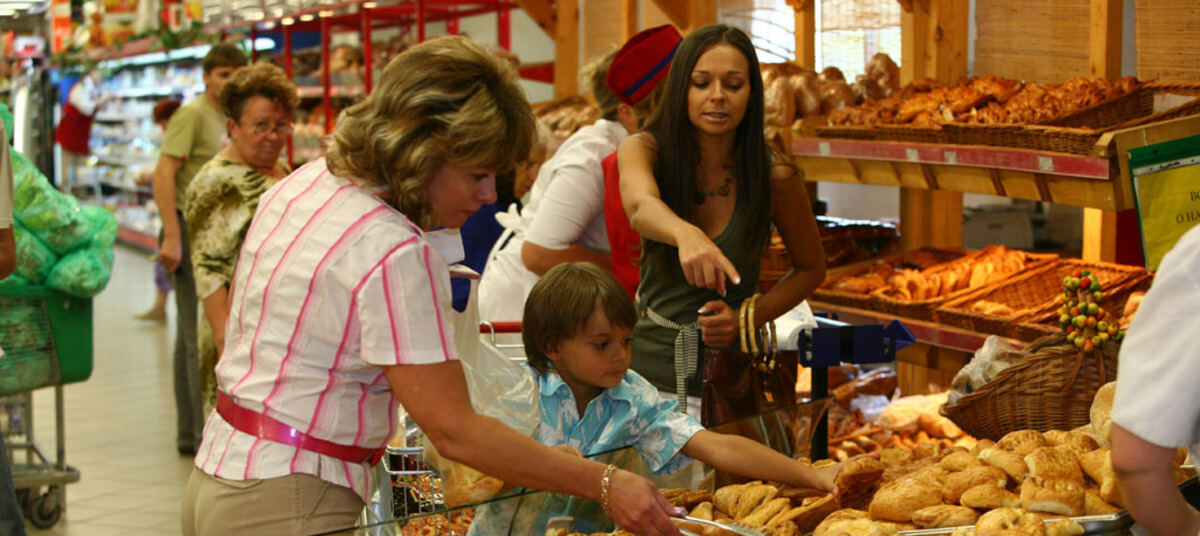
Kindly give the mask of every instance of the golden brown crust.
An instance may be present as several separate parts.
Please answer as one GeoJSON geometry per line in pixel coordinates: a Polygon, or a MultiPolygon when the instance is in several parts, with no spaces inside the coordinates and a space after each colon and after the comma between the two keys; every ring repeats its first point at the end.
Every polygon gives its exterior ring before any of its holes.
{"type": "Polygon", "coordinates": [[[969,489],[962,493],[959,501],[961,505],[982,510],[990,510],[1000,508],[1016,508],[1021,505],[1017,495],[995,484],[983,484],[969,489]]]}
{"type": "Polygon", "coordinates": [[[824,497],[806,500],[804,505],[781,512],[768,522],[768,526],[778,524],[790,522],[804,532],[812,531],[822,520],[840,509],[840,504],[837,498],[832,494],[828,494],[824,497]]]}
{"type": "Polygon", "coordinates": [[[1088,435],[1083,433],[1072,431],[1052,430],[1043,433],[1043,436],[1051,446],[1071,446],[1076,447],[1081,454],[1100,448],[1099,444],[1095,439],[1088,435]]]}
{"type": "Polygon", "coordinates": [[[1025,479],[1029,472],[1029,468],[1021,456],[998,447],[990,447],[982,450],[979,454],[979,459],[986,464],[1003,470],[1012,481],[1019,482],[1025,479]]]}
{"type": "Polygon", "coordinates": [[[925,507],[942,504],[942,494],[940,489],[920,480],[912,479],[903,479],[883,486],[875,495],[869,506],[869,511],[873,519],[902,522],[911,521],[912,512],[925,507]]]}
{"type": "Polygon", "coordinates": [[[970,467],[963,471],[951,473],[946,477],[943,492],[943,499],[948,503],[959,503],[962,493],[974,487],[985,484],[993,484],[1000,487],[1005,487],[1008,481],[1006,473],[1000,469],[988,466],[970,467]]]}
{"type": "Polygon", "coordinates": [[[1106,502],[1125,507],[1126,505],[1117,482],[1116,476],[1112,466],[1110,449],[1106,448],[1089,452],[1080,458],[1080,464],[1091,479],[1099,485],[1100,496],[1106,502]]]}
{"type": "Polygon", "coordinates": [[[1120,512],[1121,508],[1108,503],[1101,497],[1099,491],[1090,489],[1085,491],[1085,515],[1105,515],[1120,512]]]}
{"type": "Polygon", "coordinates": [[[861,510],[849,509],[842,509],[834,512],[822,520],[814,530],[813,536],[832,536],[839,523],[857,520],[869,520],[870,516],[867,512],[861,510]]]}
{"type": "Polygon", "coordinates": [[[736,521],[740,521],[749,515],[761,505],[773,499],[778,492],[778,488],[764,484],[755,484],[742,489],[738,497],[735,515],[733,517],[736,521]]]}
{"type": "Polygon", "coordinates": [[[886,465],[891,466],[904,464],[913,459],[911,452],[900,448],[892,447],[879,450],[879,460],[886,465]]]}
{"type": "Polygon", "coordinates": [[[951,505],[935,505],[915,511],[912,515],[912,522],[921,528],[943,528],[973,525],[977,519],[979,515],[975,510],[967,507],[951,505]]]}
{"type": "Polygon", "coordinates": [[[1111,437],[1110,433],[1111,425],[1111,415],[1113,400],[1116,390],[1116,380],[1106,384],[1098,389],[1090,409],[1090,419],[1092,427],[1103,441],[1101,442],[1111,444],[1111,437]]]}
{"type": "Polygon", "coordinates": [[[985,449],[990,448],[996,447],[996,443],[989,439],[982,439],[977,441],[973,448],[970,449],[970,452],[978,456],[981,451],[985,449]]]}
{"type": "Polygon", "coordinates": [[[1029,469],[1030,475],[1043,479],[1052,480],[1070,480],[1083,484],[1083,475],[1079,465],[1078,458],[1072,450],[1053,447],[1041,447],[1024,456],[1024,461],[1029,469]]]}
{"type": "Polygon", "coordinates": [[[705,501],[699,504],[691,510],[690,516],[701,519],[709,520],[713,520],[714,514],[714,508],[713,503],[705,501]]]}
{"type": "Polygon", "coordinates": [[[716,490],[713,495],[713,504],[717,510],[731,516],[737,511],[738,498],[741,491],[748,484],[736,484],[722,487],[716,490]]]}
{"type": "Polygon", "coordinates": [[[765,502],[759,506],[752,512],[738,521],[743,525],[755,528],[761,528],[767,525],[775,516],[789,508],[791,504],[791,500],[784,498],[777,498],[765,502]]]}
{"type": "Polygon", "coordinates": [[[1019,530],[1029,534],[1044,535],[1044,522],[1038,517],[1021,509],[1009,508],[999,508],[986,513],[980,516],[975,525],[976,533],[981,536],[991,531],[1019,530]]]}
{"type": "Polygon", "coordinates": [[[1084,527],[1075,521],[1070,519],[1062,519],[1045,524],[1045,528],[1046,536],[1081,536],[1085,532],[1084,527]]]}
{"type": "Polygon", "coordinates": [[[975,467],[983,465],[981,461],[979,461],[977,456],[965,451],[959,451],[947,455],[940,460],[939,465],[948,471],[961,471],[971,467],[975,467]]]}
{"type": "Polygon", "coordinates": [[[1020,430],[1008,433],[997,443],[997,447],[1013,452],[1019,456],[1023,457],[1038,448],[1046,446],[1046,442],[1041,433],[1033,430],[1020,430]]]}
{"type": "Polygon", "coordinates": [[[1085,494],[1082,484],[1069,480],[1046,480],[1031,476],[1022,483],[1020,497],[1022,507],[1027,510],[1067,516],[1078,516],[1083,515],[1085,508],[1085,494]]]}

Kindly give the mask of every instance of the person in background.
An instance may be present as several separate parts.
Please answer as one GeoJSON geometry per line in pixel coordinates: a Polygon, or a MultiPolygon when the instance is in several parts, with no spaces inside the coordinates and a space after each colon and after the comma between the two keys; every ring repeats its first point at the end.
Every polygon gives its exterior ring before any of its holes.
{"type": "Polygon", "coordinates": [[[231,142],[201,168],[188,186],[185,196],[185,219],[188,223],[196,292],[204,320],[199,327],[198,352],[200,390],[206,415],[215,402],[215,379],[213,370],[225,343],[225,326],[229,309],[229,291],[243,239],[258,206],[260,195],[292,171],[279,159],[292,129],[292,119],[299,100],[295,87],[280,68],[262,62],[240,70],[223,85],[220,100],[231,142]]]}
{"type": "Polygon", "coordinates": [[[609,265],[608,243],[602,216],[603,184],[601,160],[613,151],[635,125],[627,126],[619,121],[618,109],[620,102],[606,86],[605,79],[615,51],[585,68],[592,92],[601,110],[602,118],[572,134],[547,162],[543,164],[533,185],[529,203],[522,209],[512,237],[489,261],[479,286],[479,311],[481,320],[500,321],[515,321],[520,319],[525,297],[541,275],[561,262],[586,261],[605,267],[609,265]]]}
{"type": "MultiPolygon", "coordinates": [[[[640,128],[658,106],[662,97],[663,80],[667,77],[672,59],[682,38],[673,26],[665,25],[643,31],[636,35],[619,50],[606,80],[607,86],[622,102],[619,109],[624,124],[629,116],[640,128]]],[[[602,161],[604,176],[604,218],[611,254],[611,259],[614,276],[630,296],[636,299],[637,286],[640,280],[638,262],[641,246],[641,237],[630,225],[623,208],[620,190],[620,176],[616,150],[602,161]]]]}
{"type": "Polygon", "coordinates": [[[345,111],[332,134],[327,155],[299,169],[265,193],[246,235],[232,286],[226,345],[216,369],[219,389],[217,409],[210,414],[185,492],[181,521],[182,535],[267,534],[311,534],[352,528],[373,490],[370,473],[397,428],[397,401],[441,454],[510,483],[604,502],[619,526],[645,536],[678,536],[666,513],[676,513],[648,479],[548,448],[496,420],[474,413],[455,343],[455,325],[450,321],[449,262],[428,230],[438,227],[457,229],[483,204],[495,201],[495,174],[526,158],[533,141],[535,120],[516,80],[516,70],[464,37],[448,35],[416,45],[388,65],[373,92],[345,111]]]}
{"type": "Polygon", "coordinates": [[[1195,334],[1200,331],[1200,316],[1186,312],[1185,308],[1200,302],[1200,225],[1183,235],[1163,260],[1153,282],[1128,329],[1120,351],[1118,380],[1111,416],[1111,459],[1121,493],[1133,518],[1153,536],[1194,535],[1200,533],[1200,513],[1185,500],[1177,485],[1174,460],[1177,448],[1188,447],[1193,460],[1200,459],[1200,404],[1196,396],[1200,391],[1200,354],[1195,343],[1195,334]]]}
{"type": "MultiPolygon", "coordinates": [[[[155,302],[148,311],[135,316],[135,319],[153,321],[161,324],[166,322],[166,300],[169,294],[173,289],[169,276],[164,266],[155,255],[154,280],[156,289],[155,302]]],[[[181,104],[177,99],[165,98],[157,102],[152,112],[152,122],[164,132],[170,119],[181,104]]],[[[137,177],[138,185],[148,183],[152,186],[152,172],[137,177]]]]}
{"type": "Polygon", "coordinates": [[[176,295],[176,337],[173,362],[177,420],[177,449],[181,455],[193,455],[201,437],[203,418],[198,376],[197,329],[198,308],[188,241],[187,224],[183,215],[183,197],[188,185],[199,169],[223,147],[226,133],[225,116],[220,110],[219,96],[223,85],[237,70],[245,66],[248,60],[241,48],[231,43],[222,43],[212,47],[201,62],[206,91],[184,104],[169,121],[154,174],[153,195],[162,223],[159,260],[171,275],[176,295]]]}
{"type": "Polygon", "coordinates": [[[753,316],[756,328],[782,315],[805,299],[825,278],[825,257],[800,170],[783,155],[773,155],[764,138],[764,94],[758,59],[749,37],[739,29],[717,23],[694,31],[681,41],[666,78],[662,102],[644,130],[626,139],[619,148],[620,193],[631,225],[643,238],[638,299],[639,319],[633,335],[633,368],[661,389],[682,396],[699,396],[699,379],[682,371],[698,369],[701,347],[727,349],[737,340],[737,308],[756,292],[761,258],[773,225],[782,237],[793,268],[758,301],[753,316]]]}
{"type": "MultiPolygon", "coordinates": [[[[0,139],[5,142],[0,144],[0,281],[13,274],[16,264],[16,253],[13,229],[14,225],[13,212],[13,178],[8,135],[4,125],[0,122],[0,139]]],[[[21,515],[19,502],[15,494],[9,458],[7,453],[4,439],[0,437],[0,534],[7,536],[26,536],[25,524],[21,515]]]]}
{"type": "Polygon", "coordinates": [[[62,116],[55,130],[55,142],[59,144],[63,151],[63,171],[60,189],[65,193],[70,194],[73,186],[79,183],[79,171],[90,154],[89,143],[93,120],[101,105],[112,99],[111,95],[103,94],[99,87],[102,75],[99,70],[93,69],[82,76],[69,90],[67,101],[62,110],[62,116]]]}

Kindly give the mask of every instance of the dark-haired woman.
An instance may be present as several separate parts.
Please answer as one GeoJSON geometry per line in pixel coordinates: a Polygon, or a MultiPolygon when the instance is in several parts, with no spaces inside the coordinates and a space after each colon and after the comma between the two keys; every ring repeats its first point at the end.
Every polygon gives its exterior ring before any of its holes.
{"type": "Polygon", "coordinates": [[[774,223],[786,246],[793,269],[757,301],[754,320],[758,326],[781,315],[805,299],[824,279],[825,259],[801,172],[781,155],[773,155],[763,139],[764,99],[759,63],[749,38],[740,30],[724,25],[707,25],[682,40],[667,78],[663,101],[643,132],[630,137],[619,148],[622,203],[634,229],[644,237],[638,305],[641,314],[633,336],[633,368],[663,390],[696,396],[700,389],[694,373],[701,347],[728,349],[738,338],[737,308],[756,291],[761,257],[774,223]]]}

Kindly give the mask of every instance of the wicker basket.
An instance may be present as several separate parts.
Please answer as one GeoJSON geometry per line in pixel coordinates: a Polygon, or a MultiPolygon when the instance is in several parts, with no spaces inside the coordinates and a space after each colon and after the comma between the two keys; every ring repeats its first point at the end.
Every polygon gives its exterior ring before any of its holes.
{"type": "MultiPolygon", "coordinates": [[[[842,305],[863,309],[875,309],[874,299],[870,294],[855,293],[832,289],[835,284],[845,278],[860,276],[871,270],[873,263],[864,265],[856,269],[826,280],[813,294],[814,300],[831,304],[842,305]]],[[[945,248],[923,248],[915,251],[926,251],[933,255],[941,263],[950,262],[969,255],[967,251],[961,249],[945,248]]],[[[897,255],[883,259],[882,261],[894,265],[901,262],[909,253],[897,255]]]]}
{"type": "Polygon", "coordinates": [[[874,140],[878,139],[878,133],[875,127],[867,126],[820,126],[814,128],[816,136],[820,138],[836,138],[866,140],[874,140]]]}
{"type": "Polygon", "coordinates": [[[938,126],[928,127],[921,127],[906,125],[881,124],[876,127],[878,140],[917,143],[948,143],[950,140],[945,130],[938,126]]]}
{"type": "MultiPolygon", "coordinates": [[[[1053,307],[1025,321],[1011,324],[1008,336],[1018,340],[1031,341],[1048,335],[1061,334],[1063,330],[1059,323],[1061,299],[1057,298],[1053,301],[1053,307]]],[[[1114,289],[1107,291],[1103,303],[1104,308],[1118,320],[1122,319],[1125,306],[1130,296],[1136,292],[1148,292],[1154,278],[1148,274],[1142,274],[1133,277],[1114,289]]]]}
{"type": "Polygon", "coordinates": [[[1076,259],[1062,259],[1030,271],[1005,282],[945,303],[936,312],[936,318],[941,323],[980,332],[1022,339],[1015,327],[1023,320],[1031,319],[1047,312],[1052,312],[1059,307],[1063,278],[1078,270],[1090,270],[1105,288],[1114,289],[1145,273],[1143,268],[1109,263],[1088,262],[1076,259]],[[1005,305],[1017,313],[1016,317],[1004,317],[981,314],[971,310],[972,305],[980,299],[1005,305]]]}
{"type": "MultiPolygon", "coordinates": [[[[894,315],[921,320],[935,320],[937,310],[945,303],[1001,285],[1008,285],[1009,278],[997,282],[972,288],[963,289],[944,295],[923,300],[901,300],[878,294],[872,296],[872,303],[874,307],[894,315]]],[[[1039,268],[1057,259],[1057,255],[1051,254],[1038,254],[1026,253],[1026,272],[1039,268]]]]}
{"type": "Polygon", "coordinates": [[[1049,126],[1009,124],[990,125],[950,123],[943,126],[950,143],[968,145],[981,145],[1007,147],[1060,153],[1084,155],[1089,154],[1102,135],[1100,131],[1084,128],[1074,128],[1049,126]]]}
{"type": "Polygon", "coordinates": [[[991,381],[978,390],[942,407],[941,412],[966,432],[980,439],[998,440],[1009,432],[1028,429],[1044,432],[1050,430],[1069,430],[1090,423],[1090,408],[1097,389],[1117,376],[1117,361],[1114,345],[1106,345],[1105,352],[1085,353],[1066,343],[1065,338],[1056,336],[1040,340],[1031,346],[1039,349],[1035,353],[1001,372],[991,381]]]}
{"type": "Polygon", "coordinates": [[[1200,112],[1200,104],[1195,99],[1187,103],[1158,113],[1154,113],[1154,103],[1156,95],[1167,93],[1200,97],[1200,84],[1193,82],[1150,82],[1127,94],[1094,105],[1044,123],[1045,125],[1103,130],[1126,128],[1145,123],[1155,122],[1200,112]]]}

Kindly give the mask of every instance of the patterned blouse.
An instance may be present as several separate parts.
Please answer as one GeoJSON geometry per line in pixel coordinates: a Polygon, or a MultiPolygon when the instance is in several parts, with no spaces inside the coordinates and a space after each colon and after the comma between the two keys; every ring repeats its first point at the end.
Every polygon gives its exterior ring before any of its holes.
{"type": "MultiPolygon", "coordinates": [[[[678,411],[678,401],[660,395],[653,385],[631,369],[618,386],[605,390],[590,402],[580,418],[573,392],[555,371],[538,374],[542,420],[535,437],[541,443],[549,446],[568,445],[589,456],[625,447],[634,447],[654,476],[669,474],[682,470],[693,461],[680,451],[696,433],[704,429],[695,419],[678,411]]],[[[535,506],[526,498],[494,502],[480,508],[470,530],[471,535],[498,535],[523,533],[542,534],[550,517],[589,508],[576,499],[565,496],[538,497],[546,502],[535,506]],[[527,515],[535,515],[537,520],[524,519],[527,515]]],[[[603,527],[579,526],[589,520],[577,517],[574,531],[609,530],[603,527]]]]}
{"type": "MultiPolygon", "coordinates": [[[[213,158],[200,169],[187,188],[185,200],[185,217],[188,228],[197,295],[201,301],[232,281],[239,252],[246,232],[257,209],[260,195],[280,180],[261,173],[244,164],[234,162],[218,156],[213,158]]],[[[285,171],[291,173],[285,165],[285,171]]]]}

